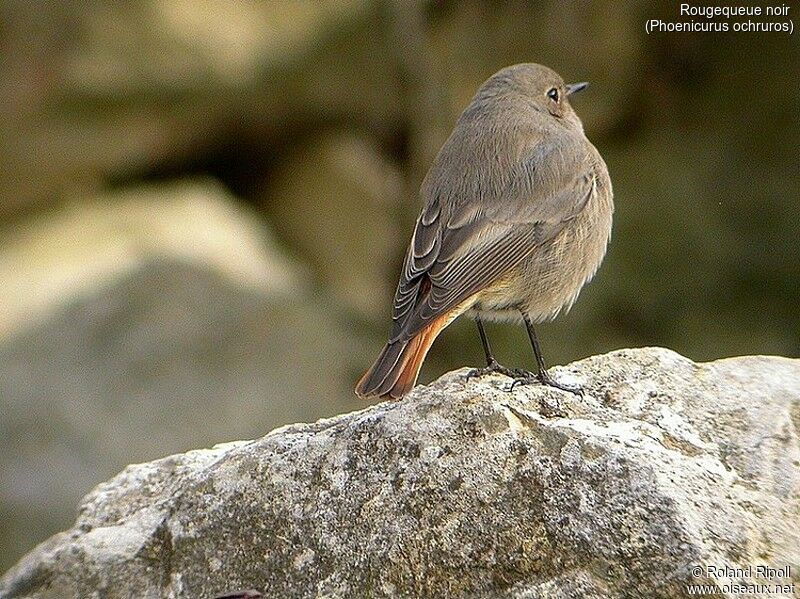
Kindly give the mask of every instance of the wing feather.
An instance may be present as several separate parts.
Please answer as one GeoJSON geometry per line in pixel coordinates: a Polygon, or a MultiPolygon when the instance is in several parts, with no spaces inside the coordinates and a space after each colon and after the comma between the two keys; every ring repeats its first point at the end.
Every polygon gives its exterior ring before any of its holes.
{"type": "Polygon", "coordinates": [[[449,206],[436,192],[418,218],[395,295],[393,321],[390,342],[409,340],[435,319],[450,311],[476,293],[494,283],[516,267],[541,245],[550,241],[582,210],[592,193],[599,156],[589,143],[571,154],[549,144],[539,144],[512,171],[497,198],[459,198],[449,206]]]}

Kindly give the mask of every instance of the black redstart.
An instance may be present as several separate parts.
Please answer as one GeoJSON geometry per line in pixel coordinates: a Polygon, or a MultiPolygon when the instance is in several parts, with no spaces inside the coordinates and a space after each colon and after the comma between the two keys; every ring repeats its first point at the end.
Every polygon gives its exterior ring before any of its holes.
{"type": "Polygon", "coordinates": [[[604,256],[611,232],[613,207],[611,182],[603,159],[584,134],[582,123],[569,103],[568,96],[586,87],[587,83],[565,84],[560,76],[543,65],[521,64],[504,68],[487,80],[478,90],[438,154],[419,190],[425,205],[417,220],[394,299],[393,322],[387,345],[357,385],[356,392],[360,397],[401,398],[413,387],[425,357],[436,336],[458,316],[466,313],[476,319],[488,366],[473,373],[499,371],[524,383],[535,381],[571,391],[577,390],[557,384],[548,374],[532,324],[549,320],[571,307],[584,284],[593,277],[604,256]],[[505,368],[494,360],[481,319],[525,322],[536,358],[538,374],[505,368]]]}

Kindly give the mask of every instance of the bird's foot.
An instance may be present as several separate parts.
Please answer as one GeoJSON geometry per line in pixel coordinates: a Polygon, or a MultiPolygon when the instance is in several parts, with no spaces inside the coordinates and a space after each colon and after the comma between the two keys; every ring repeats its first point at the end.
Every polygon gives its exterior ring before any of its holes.
{"type": "Polygon", "coordinates": [[[495,360],[494,360],[485,367],[470,370],[466,375],[466,379],[467,381],[473,378],[479,378],[487,374],[499,373],[516,380],[529,374],[528,372],[520,369],[514,369],[508,368],[500,364],[495,360]]]}
{"type": "Polygon", "coordinates": [[[583,389],[578,386],[572,386],[559,383],[552,378],[546,370],[539,374],[527,372],[522,376],[518,377],[509,385],[509,391],[511,391],[517,386],[527,385],[536,383],[562,390],[583,397],[584,393],[583,389]]]}

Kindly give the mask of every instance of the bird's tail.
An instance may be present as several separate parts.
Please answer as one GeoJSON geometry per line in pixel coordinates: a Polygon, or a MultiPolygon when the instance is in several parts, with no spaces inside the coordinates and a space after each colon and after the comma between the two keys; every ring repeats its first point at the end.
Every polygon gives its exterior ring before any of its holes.
{"type": "Polygon", "coordinates": [[[385,346],[375,362],[359,381],[355,390],[356,394],[363,398],[378,397],[384,399],[400,399],[413,388],[424,360],[433,342],[440,332],[452,319],[446,314],[433,321],[416,336],[406,341],[390,342],[385,346]]]}

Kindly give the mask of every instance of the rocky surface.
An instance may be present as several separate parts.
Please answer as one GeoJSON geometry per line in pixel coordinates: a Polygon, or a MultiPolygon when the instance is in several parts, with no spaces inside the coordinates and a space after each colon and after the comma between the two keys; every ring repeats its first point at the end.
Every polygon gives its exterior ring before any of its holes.
{"type": "Polygon", "coordinates": [[[793,579],[770,582],[800,583],[800,529],[795,525],[800,514],[800,361],[773,357],[741,357],[698,365],[666,349],[621,350],[553,370],[557,379],[585,385],[584,398],[536,385],[507,391],[508,379],[498,375],[465,381],[465,369],[445,376],[399,403],[387,403],[315,423],[285,426],[257,440],[231,443],[129,467],[85,497],[75,526],[40,545],[1,579],[0,594],[4,599],[67,597],[206,597],[236,589],[256,589],[271,597],[684,597],[696,565],[791,567],[793,579]]]}

